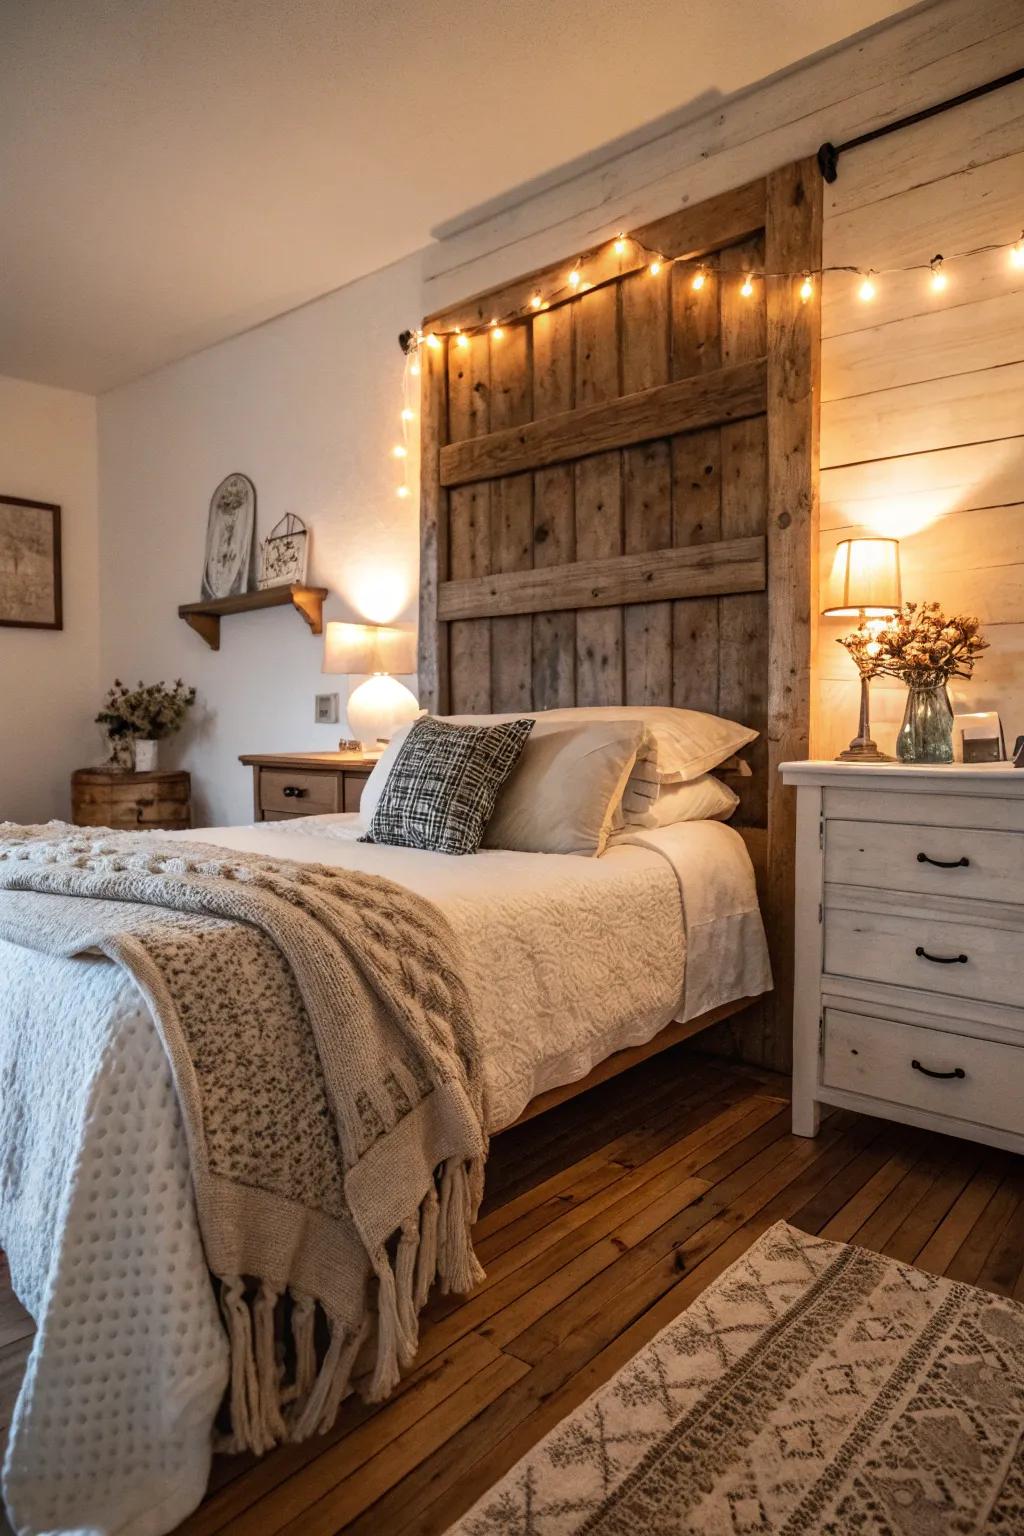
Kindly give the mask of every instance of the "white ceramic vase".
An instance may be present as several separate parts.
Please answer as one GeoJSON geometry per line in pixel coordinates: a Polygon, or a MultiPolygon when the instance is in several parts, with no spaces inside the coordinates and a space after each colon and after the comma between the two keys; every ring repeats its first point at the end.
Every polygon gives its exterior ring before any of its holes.
{"type": "Polygon", "coordinates": [[[158,752],[159,744],[157,740],[153,739],[136,738],[134,745],[135,767],[136,772],[151,772],[156,771],[158,764],[158,752]]]}

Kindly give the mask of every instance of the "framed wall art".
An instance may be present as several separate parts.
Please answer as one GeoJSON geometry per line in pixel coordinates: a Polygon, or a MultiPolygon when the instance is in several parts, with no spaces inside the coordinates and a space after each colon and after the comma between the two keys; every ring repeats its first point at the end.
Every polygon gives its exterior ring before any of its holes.
{"type": "Polygon", "coordinates": [[[261,590],[294,583],[301,585],[306,581],[308,558],[309,533],[302,520],[293,514],[287,512],[277,523],[261,546],[258,586],[261,590]]]}
{"type": "Polygon", "coordinates": [[[0,494],[0,626],[62,630],[61,509],[59,505],[0,494]]]}
{"type": "Polygon", "coordinates": [[[207,599],[216,599],[243,594],[249,590],[256,511],[256,491],[252,481],[245,475],[237,472],[227,476],[215,489],[210,503],[202,587],[202,596],[207,599]]]}

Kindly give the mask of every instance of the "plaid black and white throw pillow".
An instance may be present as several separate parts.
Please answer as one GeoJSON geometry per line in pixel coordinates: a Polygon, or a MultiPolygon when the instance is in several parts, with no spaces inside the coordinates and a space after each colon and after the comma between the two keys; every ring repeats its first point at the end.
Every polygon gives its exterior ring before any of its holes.
{"type": "Polygon", "coordinates": [[[477,852],[498,794],[518,760],[535,721],[530,717],[490,726],[453,725],[429,716],[414,722],[387,778],[367,832],[361,841],[462,854],[477,852]]]}

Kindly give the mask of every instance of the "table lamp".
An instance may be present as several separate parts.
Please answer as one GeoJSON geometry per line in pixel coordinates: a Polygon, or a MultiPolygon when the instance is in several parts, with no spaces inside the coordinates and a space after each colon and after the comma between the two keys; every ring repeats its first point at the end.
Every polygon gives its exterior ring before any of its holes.
{"type": "Polygon", "coordinates": [[[415,718],[419,710],[417,698],[393,674],[412,674],[415,670],[415,641],[411,628],[331,621],[325,626],[323,673],[366,677],[351,693],[347,705],[349,728],[367,753],[379,752],[399,727],[415,718]]]}
{"type": "MultiPolygon", "coordinates": [[[[824,616],[853,616],[871,631],[873,620],[876,633],[884,627],[884,621],[900,610],[901,600],[898,540],[889,538],[844,539],[837,546],[828,588],[828,604],[821,610],[824,616]]],[[[874,671],[869,660],[858,662],[860,676],[860,714],[858,734],[836,760],[870,762],[894,761],[888,755],[880,752],[870,734],[869,683],[874,671]]]]}

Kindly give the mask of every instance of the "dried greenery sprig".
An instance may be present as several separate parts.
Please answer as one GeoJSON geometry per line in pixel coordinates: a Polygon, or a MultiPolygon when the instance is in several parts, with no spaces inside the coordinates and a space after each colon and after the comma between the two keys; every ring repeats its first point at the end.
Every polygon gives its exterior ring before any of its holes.
{"type": "Polygon", "coordinates": [[[946,684],[954,677],[969,679],[980,653],[990,644],[981,638],[978,618],[964,615],[944,616],[936,602],[906,602],[893,618],[883,623],[871,621],[840,641],[866,676],[894,676],[909,686],[928,687],[946,684]]]}
{"type": "Polygon", "coordinates": [[[146,685],[140,681],[135,689],[130,689],[116,678],[96,721],[105,727],[112,738],[133,737],[144,739],[163,739],[176,733],[183,725],[187,711],[195,702],[196,690],[177,679],[172,687],[167,687],[164,682],[146,685]]]}

